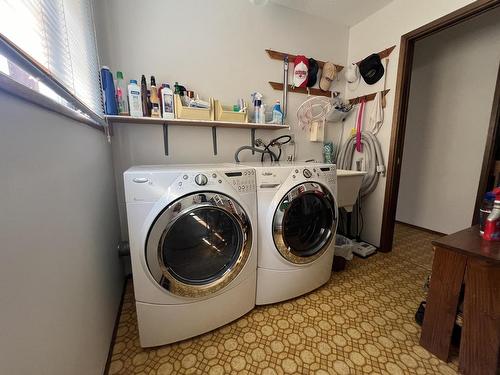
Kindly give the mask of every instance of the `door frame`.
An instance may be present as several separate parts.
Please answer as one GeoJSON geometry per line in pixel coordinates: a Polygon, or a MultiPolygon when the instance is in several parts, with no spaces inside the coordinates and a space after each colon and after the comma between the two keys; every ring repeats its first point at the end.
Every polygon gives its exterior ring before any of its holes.
{"type": "Polygon", "coordinates": [[[393,118],[387,167],[387,175],[380,240],[380,251],[386,252],[391,251],[392,247],[396,215],[401,169],[401,164],[403,153],[407,114],[408,110],[411,79],[415,42],[431,35],[461,23],[495,8],[500,5],[500,0],[478,0],[472,3],[403,35],[400,41],[400,46],[393,118]]]}
{"type": "Polygon", "coordinates": [[[483,159],[482,168],[478,188],[472,221],[472,225],[478,224],[479,220],[479,216],[476,214],[479,210],[481,206],[483,198],[487,190],[488,179],[495,161],[496,148],[497,140],[500,136],[499,130],[500,122],[500,63],[499,65],[492,109],[483,159]]]}

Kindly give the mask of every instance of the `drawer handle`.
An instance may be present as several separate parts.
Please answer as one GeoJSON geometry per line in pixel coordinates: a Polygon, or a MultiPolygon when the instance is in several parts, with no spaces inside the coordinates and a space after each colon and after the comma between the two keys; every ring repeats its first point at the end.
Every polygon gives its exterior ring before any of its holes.
{"type": "Polygon", "coordinates": [[[134,177],[133,182],[138,183],[145,183],[149,181],[149,179],[147,178],[135,178],[134,177]]]}
{"type": "Polygon", "coordinates": [[[277,183],[275,184],[260,184],[260,188],[275,188],[281,185],[277,183]]]}

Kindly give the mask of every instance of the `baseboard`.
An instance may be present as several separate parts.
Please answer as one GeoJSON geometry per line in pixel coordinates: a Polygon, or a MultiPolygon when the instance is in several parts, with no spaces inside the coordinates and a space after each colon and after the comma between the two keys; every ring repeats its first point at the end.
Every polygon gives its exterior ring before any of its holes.
{"type": "Polygon", "coordinates": [[[399,221],[394,221],[398,224],[399,224],[426,232],[434,235],[445,236],[446,234],[429,229],[418,226],[412,224],[406,223],[399,221]]]}
{"type": "Polygon", "coordinates": [[[115,320],[113,332],[109,347],[107,359],[103,375],[107,375],[109,373],[109,369],[112,357],[112,353],[116,338],[117,332],[122,311],[124,299],[126,291],[127,283],[131,280],[131,276],[125,276],[120,303],[115,320]]]}

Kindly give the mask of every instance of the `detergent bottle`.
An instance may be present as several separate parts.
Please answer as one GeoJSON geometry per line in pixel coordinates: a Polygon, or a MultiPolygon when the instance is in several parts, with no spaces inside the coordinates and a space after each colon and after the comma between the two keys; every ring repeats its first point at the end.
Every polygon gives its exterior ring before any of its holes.
{"type": "Polygon", "coordinates": [[[105,114],[110,115],[118,115],[118,110],[116,100],[115,89],[114,85],[113,76],[108,66],[103,66],[101,69],[101,75],[102,95],[104,104],[105,114]]]}

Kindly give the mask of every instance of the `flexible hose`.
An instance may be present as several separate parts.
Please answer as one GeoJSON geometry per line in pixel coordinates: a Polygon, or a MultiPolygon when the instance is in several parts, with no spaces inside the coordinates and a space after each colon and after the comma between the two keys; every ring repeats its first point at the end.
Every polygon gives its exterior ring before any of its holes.
{"type": "Polygon", "coordinates": [[[272,151],[268,149],[262,149],[255,147],[250,146],[246,145],[248,146],[243,146],[237,149],[234,156],[235,161],[238,163],[240,162],[239,157],[239,153],[244,150],[249,150],[261,153],[263,154],[267,153],[271,156],[271,161],[275,161],[278,159],[277,158],[276,154],[272,151]]]}
{"type": "MultiPolygon", "coordinates": [[[[292,138],[290,135],[283,135],[271,140],[269,144],[265,145],[264,144],[266,152],[267,151],[271,150],[269,148],[277,145],[279,148],[279,152],[278,156],[275,160],[275,161],[279,161],[282,153],[281,148],[281,146],[290,142],[292,138]],[[282,139],[286,139],[285,141],[281,142],[277,142],[281,140],[282,139]]],[[[264,160],[264,153],[262,153],[261,158],[261,162],[265,161],[264,160]]],[[[272,157],[271,160],[272,162],[272,157]]]]}
{"type": "MultiPolygon", "coordinates": [[[[374,191],[378,183],[380,173],[385,174],[385,166],[380,144],[375,135],[367,131],[363,131],[361,134],[361,142],[363,145],[363,150],[367,164],[367,173],[363,179],[360,190],[360,195],[363,197],[374,191]]],[[[356,134],[350,136],[341,148],[337,162],[337,168],[348,170],[352,170],[353,166],[353,159],[355,150],[356,134]]]]}

